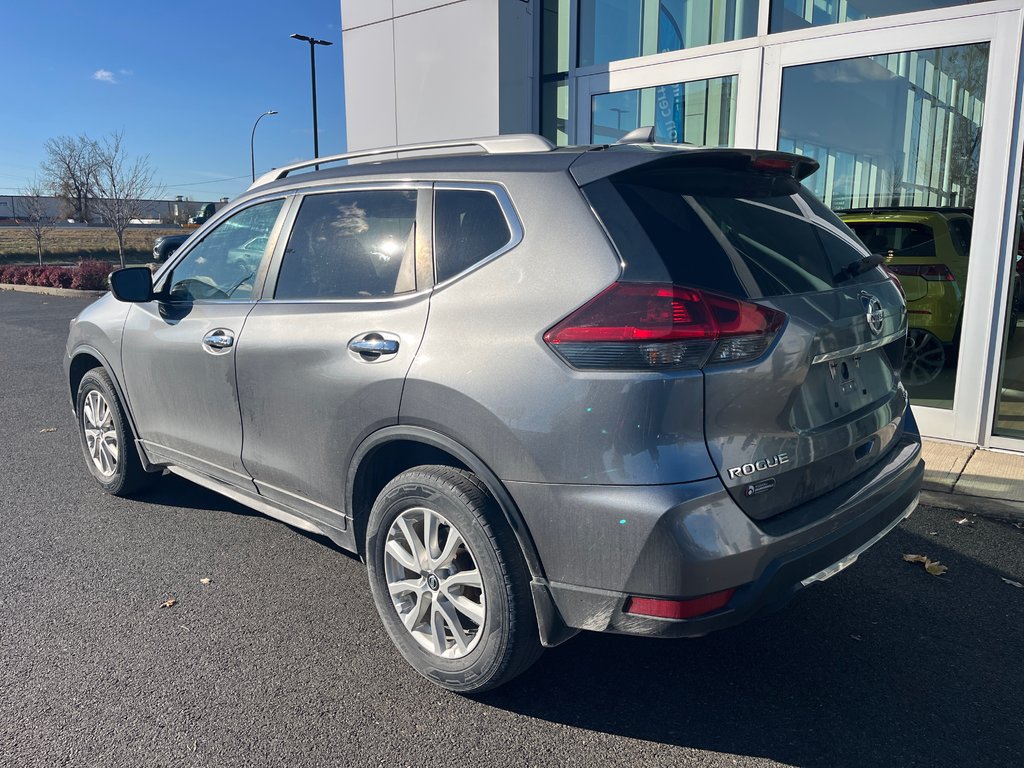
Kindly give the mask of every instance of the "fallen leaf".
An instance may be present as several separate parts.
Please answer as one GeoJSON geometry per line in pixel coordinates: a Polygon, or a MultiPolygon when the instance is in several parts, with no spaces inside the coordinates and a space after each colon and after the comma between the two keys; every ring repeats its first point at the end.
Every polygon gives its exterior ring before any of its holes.
{"type": "Polygon", "coordinates": [[[48,428],[43,428],[38,431],[41,433],[52,433],[57,431],[57,427],[46,427],[48,428]]]}
{"type": "Polygon", "coordinates": [[[1024,523],[1019,522],[1017,523],[1013,523],[1014,527],[1018,528],[1019,529],[1024,529],[1024,523]]]}
{"type": "Polygon", "coordinates": [[[210,584],[212,582],[212,578],[204,577],[199,580],[201,584],[206,585],[210,584]]]}
{"type": "Polygon", "coordinates": [[[966,517],[962,517],[964,518],[954,520],[955,523],[959,525],[970,525],[974,523],[966,517]]]}
{"type": "Polygon", "coordinates": [[[862,641],[863,639],[861,636],[857,635],[851,634],[850,637],[855,640],[858,641],[862,641]]]}
{"type": "Polygon", "coordinates": [[[918,562],[923,563],[926,571],[931,575],[938,576],[946,572],[948,568],[937,561],[932,561],[927,557],[923,555],[911,554],[904,554],[903,559],[907,562],[918,562]]]}
{"type": "Polygon", "coordinates": [[[929,535],[933,536],[937,536],[939,532],[937,531],[931,531],[930,530],[929,535]]]}
{"type": "Polygon", "coordinates": [[[1010,585],[1015,587],[1024,589],[1024,584],[1013,580],[1008,579],[1004,577],[1000,577],[1002,581],[1010,585]]]}
{"type": "Polygon", "coordinates": [[[174,598],[169,598],[161,604],[160,608],[169,608],[174,606],[178,601],[174,598]]]}

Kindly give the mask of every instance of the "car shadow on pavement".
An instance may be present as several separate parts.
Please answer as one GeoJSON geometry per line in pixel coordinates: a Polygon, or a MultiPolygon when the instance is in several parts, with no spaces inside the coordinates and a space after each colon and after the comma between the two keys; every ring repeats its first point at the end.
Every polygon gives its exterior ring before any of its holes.
{"type": "MultiPolygon", "coordinates": [[[[1024,751],[1023,595],[1000,579],[1004,572],[901,529],[868,553],[853,567],[830,581],[806,590],[782,613],[696,640],[660,640],[585,633],[550,651],[520,680],[478,699],[488,705],[565,725],[671,745],[774,760],[799,766],[1021,765],[1024,751]],[[925,549],[951,568],[941,579],[903,561],[901,554],[925,549]]],[[[609,755],[609,763],[626,758],[609,755]]]]}

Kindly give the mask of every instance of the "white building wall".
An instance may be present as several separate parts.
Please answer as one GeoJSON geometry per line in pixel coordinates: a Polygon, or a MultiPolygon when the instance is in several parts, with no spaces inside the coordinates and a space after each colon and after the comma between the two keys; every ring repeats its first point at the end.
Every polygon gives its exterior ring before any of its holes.
{"type": "Polygon", "coordinates": [[[518,0],[341,0],[348,150],[419,142],[528,131],[534,128],[533,67],[533,2],[518,0]]]}

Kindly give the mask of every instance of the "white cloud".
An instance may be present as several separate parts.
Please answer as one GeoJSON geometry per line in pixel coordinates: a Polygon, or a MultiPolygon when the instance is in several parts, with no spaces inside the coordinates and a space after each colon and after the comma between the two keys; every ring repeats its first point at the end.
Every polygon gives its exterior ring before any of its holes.
{"type": "Polygon", "coordinates": [[[103,82],[112,83],[118,83],[113,72],[101,68],[95,71],[92,76],[92,79],[103,82]]]}
{"type": "Polygon", "coordinates": [[[124,76],[129,76],[133,74],[133,70],[129,69],[125,69],[121,68],[123,69],[119,69],[119,73],[124,76]]]}

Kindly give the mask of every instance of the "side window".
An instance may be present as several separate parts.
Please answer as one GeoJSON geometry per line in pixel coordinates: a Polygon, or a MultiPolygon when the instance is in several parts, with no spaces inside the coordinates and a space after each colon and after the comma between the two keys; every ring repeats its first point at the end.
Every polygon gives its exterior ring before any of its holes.
{"type": "Polygon", "coordinates": [[[950,220],[949,224],[953,237],[954,244],[958,249],[961,255],[965,257],[969,256],[972,232],[972,220],[968,218],[955,218],[950,220]]]}
{"type": "Polygon", "coordinates": [[[508,244],[512,236],[508,223],[497,198],[493,193],[482,190],[439,189],[435,191],[434,206],[434,250],[436,277],[438,283],[454,276],[486,258],[508,244]]]}
{"type": "Polygon", "coordinates": [[[170,279],[169,297],[176,301],[211,300],[250,300],[256,276],[265,253],[271,232],[284,203],[283,198],[255,205],[239,212],[218,225],[175,266],[170,279]]]}
{"type": "Polygon", "coordinates": [[[415,240],[416,192],[409,190],[369,190],[308,195],[303,200],[288,242],[274,295],[274,299],[345,299],[390,296],[415,290],[415,240]]]}

